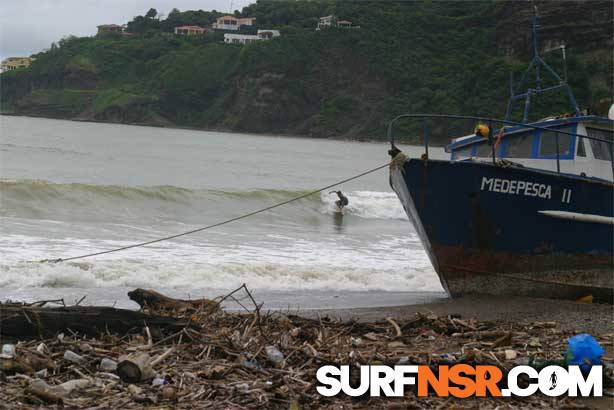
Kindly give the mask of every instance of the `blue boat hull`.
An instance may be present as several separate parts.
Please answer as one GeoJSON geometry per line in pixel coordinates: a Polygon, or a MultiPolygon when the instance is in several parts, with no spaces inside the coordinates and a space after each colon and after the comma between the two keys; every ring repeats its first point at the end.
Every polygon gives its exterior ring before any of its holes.
{"type": "Polygon", "coordinates": [[[488,163],[408,159],[401,153],[396,156],[391,165],[390,182],[414,225],[445,289],[453,297],[468,294],[518,295],[557,298],[578,298],[591,295],[597,300],[612,303],[614,295],[614,225],[608,222],[614,214],[614,184],[605,181],[513,166],[505,167],[488,163]],[[596,216],[600,222],[586,222],[552,217],[552,213],[561,212],[596,216]]]}

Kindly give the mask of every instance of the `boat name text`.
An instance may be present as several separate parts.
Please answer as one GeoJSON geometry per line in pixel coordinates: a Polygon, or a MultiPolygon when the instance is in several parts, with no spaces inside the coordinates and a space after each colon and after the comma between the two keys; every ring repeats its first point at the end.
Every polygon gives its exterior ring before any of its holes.
{"type": "Polygon", "coordinates": [[[551,199],[551,193],[552,189],[550,185],[547,185],[533,182],[525,181],[511,180],[495,178],[490,178],[482,177],[481,189],[482,191],[486,190],[492,192],[538,197],[544,199],[551,199]]]}

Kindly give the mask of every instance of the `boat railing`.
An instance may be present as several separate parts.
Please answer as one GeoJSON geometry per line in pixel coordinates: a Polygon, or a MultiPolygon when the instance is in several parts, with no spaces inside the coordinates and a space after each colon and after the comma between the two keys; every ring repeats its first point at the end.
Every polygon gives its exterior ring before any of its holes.
{"type": "Polygon", "coordinates": [[[507,125],[523,127],[527,129],[549,131],[554,133],[556,152],[557,173],[560,173],[559,134],[568,135],[574,137],[579,137],[607,143],[610,148],[610,160],[612,168],[613,177],[614,179],[614,141],[608,140],[601,138],[578,134],[543,126],[486,117],[457,115],[435,114],[402,114],[392,119],[389,123],[387,131],[387,136],[392,148],[392,151],[396,150],[394,135],[394,124],[401,119],[421,119],[423,122],[423,141],[425,152],[425,158],[429,157],[429,120],[437,119],[458,120],[471,120],[488,125],[488,134],[487,139],[491,149],[492,162],[496,165],[496,150],[493,135],[493,124],[501,125],[503,126],[507,125]]]}

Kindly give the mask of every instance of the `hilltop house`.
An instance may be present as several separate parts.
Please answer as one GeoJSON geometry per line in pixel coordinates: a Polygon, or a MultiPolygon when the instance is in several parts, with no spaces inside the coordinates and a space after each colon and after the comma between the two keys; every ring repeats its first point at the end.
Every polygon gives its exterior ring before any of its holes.
{"type": "Polygon", "coordinates": [[[281,33],[277,30],[273,30],[259,29],[257,32],[257,36],[262,40],[267,40],[271,39],[275,37],[279,37],[281,33]]]}
{"type": "Polygon", "coordinates": [[[318,26],[317,24],[316,30],[320,30],[324,28],[328,28],[334,26],[336,26],[336,19],[334,15],[328,15],[330,16],[320,17],[319,19],[318,26]]]}
{"type": "Polygon", "coordinates": [[[105,25],[101,25],[97,26],[98,31],[97,32],[98,35],[102,34],[115,33],[124,33],[126,26],[122,25],[111,24],[107,24],[105,25]]]}
{"type": "Polygon", "coordinates": [[[353,26],[351,21],[345,20],[338,20],[336,16],[332,15],[328,15],[330,16],[320,17],[317,25],[316,30],[317,31],[327,28],[335,27],[342,28],[359,28],[359,26],[353,26]]]}
{"type": "Polygon", "coordinates": [[[211,24],[213,29],[222,30],[227,30],[238,31],[241,26],[252,26],[255,24],[256,18],[253,17],[239,18],[233,16],[228,15],[217,18],[215,23],[211,24]]]}
{"type": "Polygon", "coordinates": [[[200,35],[205,34],[208,30],[199,26],[179,26],[174,28],[174,32],[175,34],[184,35],[200,35]]]}
{"type": "Polygon", "coordinates": [[[0,69],[1,72],[9,71],[21,68],[26,68],[30,66],[33,59],[28,57],[9,57],[1,62],[0,69]]]}
{"type": "Polygon", "coordinates": [[[275,37],[281,36],[278,30],[258,30],[257,35],[245,34],[234,34],[228,33],[224,34],[224,42],[227,44],[240,44],[244,45],[254,43],[258,41],[269,40],[275,37]]]}

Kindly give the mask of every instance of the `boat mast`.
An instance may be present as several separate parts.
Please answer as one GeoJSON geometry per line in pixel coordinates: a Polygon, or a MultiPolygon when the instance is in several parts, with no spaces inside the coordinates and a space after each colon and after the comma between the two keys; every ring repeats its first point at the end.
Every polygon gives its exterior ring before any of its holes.
{"type": "Polygon", "coordinates": [[[533,19],[533,45],[534,55],[532,60],[520,79],[516,87],[511,82],[510,87],[510,96],[506,113],[505,119],[510,120],[514,103],[519,100],[524,100],[524,110],[522,123],[528,122],[528,118],[531,105],[531,98],[540,94],[559,90],[563,90],[568,94],[569,101],[576,116],[580,116],[581,114],[575,98],[571,89],[565,80],[560,77],[540,56],[538,44],[537,29],[539,26],[537,21],[538,17],[537,7],[534,5],[535,13],[533,19]],[[535,88],[528,87],[525,93],[515,94],[523,85],[533,68],[535,71],[535,88]],[[542,75],[541,70],[542,68],[555,78],[558,84],[550,87],[542,88],[542,75]]]}

